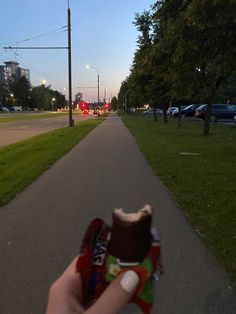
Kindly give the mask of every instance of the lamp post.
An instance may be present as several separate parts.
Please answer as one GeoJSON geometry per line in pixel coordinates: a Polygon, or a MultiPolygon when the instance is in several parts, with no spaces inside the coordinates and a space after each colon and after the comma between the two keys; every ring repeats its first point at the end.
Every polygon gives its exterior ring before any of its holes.
{"type": "Polygon", "coordinates": [[[56,99],[54,96],[51,100],[52,110],[53,112],[54,108],[54,103],[56,99]]]}
{"type": "Polygon", "coordinates": [[[97,95],[98,99],[98,107],[99,105],[99,100],[100,102],[99,93],[99,73],[98,69],[94,66],[88,65],[86,65],[86,68],[89,69],[91,68],[96,70],[97,74],[97,83],[98,97],[97,95]]]}
{"type": "Polygon", "coordinates": [[[14,107],[14,94],[12,93],[11,92],[10,96],[12,100],[12,104],[14,107]]]}

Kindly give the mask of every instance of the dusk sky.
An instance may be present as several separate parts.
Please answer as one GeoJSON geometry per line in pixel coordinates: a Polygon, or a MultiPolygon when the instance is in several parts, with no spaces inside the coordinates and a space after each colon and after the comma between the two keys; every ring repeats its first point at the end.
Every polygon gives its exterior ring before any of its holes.
{"type": "MultiPolygon", "coordinates": [[[[141,13],[145,10],[149,9],[155,0],[70,0],[72,32],[72,64],[73,98],[75,93],[82,92],[85,100],[92,101],[97,100],[97,88],[80,88],[84,87],[97,87],[97,73],[95,69],[86,69],[86,64],[90,64],[98,69],[100,77],[100,98],[103,99],[106,88],[107,98],[117,95],[122,81],[126,78],[133,60],[138,32],[133,24],[135,13],[141,13]]],[[[67,50],[5,50],[1,47],[8,46],[67,46],[67,34],[65,26],[67,25],[67,0],[1,0],[1,6],[0,65],[5,61],[18,61],[21,67],[30,69],[31,85],[40,85],[41,81],[46,79],[46,85],[51,85],[52,89],[56,89],[67,94],[68,87],[67,56],[67,50]],[[49,34],[39,37],[37,36],[47,33],[49,34]]]]}

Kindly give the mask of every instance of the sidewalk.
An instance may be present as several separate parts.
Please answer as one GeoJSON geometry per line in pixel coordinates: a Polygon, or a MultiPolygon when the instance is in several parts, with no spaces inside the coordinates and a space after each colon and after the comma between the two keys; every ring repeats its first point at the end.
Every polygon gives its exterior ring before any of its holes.
{"type": "MultiPolygon", "coordinates": [[[[44,314],[48,290],[52,281],[59,275],[78,252],[83,235],[90,220],[98,216],[110,224],[111,220],[111,213],[114,207],[121,207],[125,209],[137,209],[148,203],[154,207],[154,223],[159,229],[162,245],[165,273],[158,282],[153,313],[158,314],[236,314],[236,295],[223,271],[217,266],[214,258],[192,229],[184,216],[158,178],[147,164],[144,157],[140,152],[133,138],[121,121],[114,113],[104,122],[100,125],[69,153],[60,160],[50,169],[6,206],[0,209],[0,314],[44,314]]],[[[122,313],[136,314],[140,313],[136,306],[130,304],[122,313]]]]}

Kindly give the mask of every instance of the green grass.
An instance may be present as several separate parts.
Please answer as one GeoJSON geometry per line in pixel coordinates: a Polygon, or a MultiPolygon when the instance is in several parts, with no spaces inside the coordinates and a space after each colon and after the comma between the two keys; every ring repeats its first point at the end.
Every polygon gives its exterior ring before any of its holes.
{"type": "Polygon", "coordinates": [[[1,149],[0,150],[0,206],[2,206],[15,197],[17,193],[18,193],[38,177],[61,157],[68,152],[93,129],[105,119],[93,119],[84,121],[77,124],[72,128],[68,128],[68,127],[46,133],[15,144],[10,145],[1,149]]]}
{"type": "Polygon", "coordinates": [[[3,113],[1,118],[0,116],[0,123],[9,122],[13,122],[23,120],[27,120],[42,119],[51,118],[66,115],[68,115],[68,113],[42,113],[44,114],[36,113],[33,114],[29,113],[28,114],[22,113],[18,113],[17,115],[9,116],[10,115],[2,116],[4,115],[3,113]]]}
{"type": "Polygon", "coordinates": [[[183,209],[187,217],[212,249],[221,265],[222,264],[234,283],[236,280],[236,127],[231,126],[215,125],[211,125],[211,136],[202,136],[202,123],[198,121],[192,122],[183,122],[182,128],[178,128],[176,120],[165,125],[161,119],[156,124],[153,119],[135,116],[127,116],[122,118],[124,122],[136,139],[142,151],[150,164],[173,195],[177,202],[183,209]],[[196,156],[179,155],[179,152],[185,152],[200,153],[196,156]]]}

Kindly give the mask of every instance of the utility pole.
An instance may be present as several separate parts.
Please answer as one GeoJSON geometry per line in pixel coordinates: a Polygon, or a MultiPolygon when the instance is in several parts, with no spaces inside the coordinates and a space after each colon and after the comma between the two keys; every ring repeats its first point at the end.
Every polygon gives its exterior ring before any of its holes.
{"type": "Polygon", "coordinates": [[[72,83],[71,58],[71,13],[69,5],[69,1],[68,3],[68,8],[67,12],[68,18],[68,87],[69,105],[69,127],[73,127],[74,125],[74,121],[72,118],[72,83]]]}
{"type": "Polygon", "coordinates": [[[99,72],[97,77],[98,79],[98,107],[99,105],[99,100],[100,102],[99,95],[99,72]]]}

